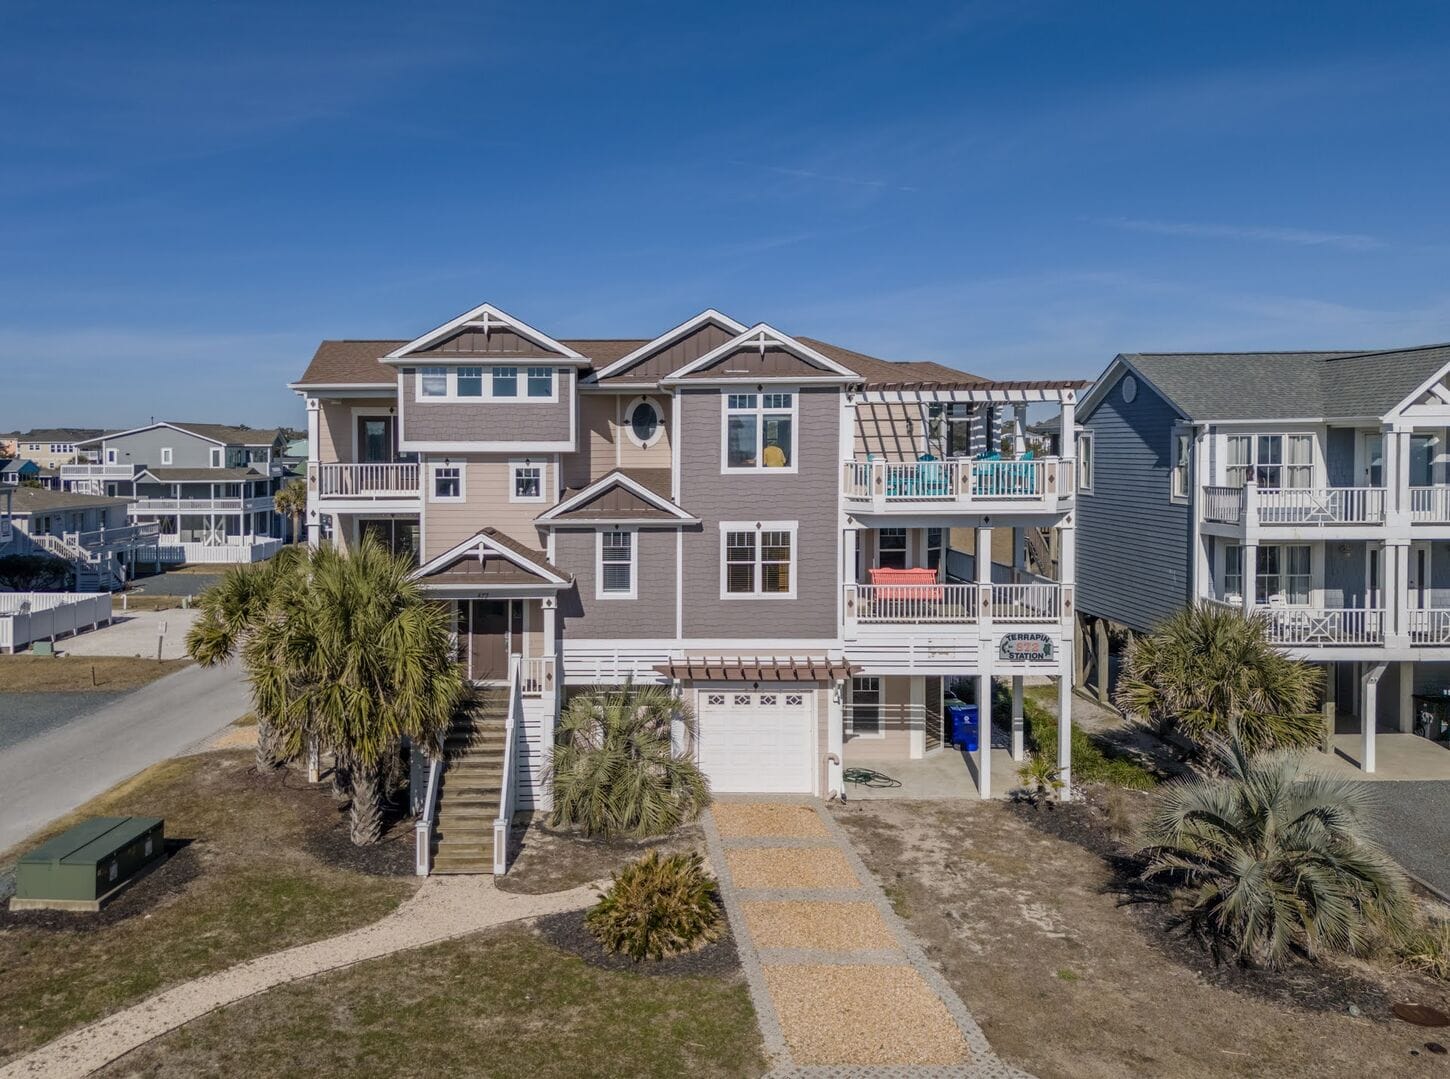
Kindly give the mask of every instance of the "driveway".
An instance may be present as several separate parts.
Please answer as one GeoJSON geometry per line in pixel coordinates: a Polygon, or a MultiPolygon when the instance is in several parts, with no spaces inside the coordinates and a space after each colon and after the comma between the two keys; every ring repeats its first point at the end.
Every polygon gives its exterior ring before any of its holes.
{"type": "Polygon", "coordinates": [[[1374,819],[1377,838],[1406,869],[1446,895],[1450,895],[1450,781],[1397,781],[1370,783],[1370,793],[1377,801],[1374,819]]]}
{"type": "Polygon", "coordinates": [[[237,667],[188,667],[44,732],[15,742],[0,753],[0,851],[6,850],[51,821],[148,766],[178,754],[213,735],[250,709],[248,689],[237,667]]]}

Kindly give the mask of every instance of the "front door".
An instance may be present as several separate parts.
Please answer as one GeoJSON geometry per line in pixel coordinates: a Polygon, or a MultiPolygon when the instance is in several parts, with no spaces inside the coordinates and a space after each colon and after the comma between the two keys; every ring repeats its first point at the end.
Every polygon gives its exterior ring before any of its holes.
{"type": "Polygon", "coordinates": [[[479,682],[507,682],[510,656],[523,655],[525,651],[524,612],[525,600],[474,600],[464,602],[468,610],[469,678],[479,682]]]}
{"type": "Polygon", "coordinates": [[[1383,435],[1378,432],[1367,432],[1362,435],[1361,450],[1361,482],[1363,486],[1380,488],[1384,486],[1383,435]]]}
{"type": "Polygon", "coordinates": [[[1414,610],[1424,610],[1433,606],[1430,594],[1432,577],[1430,560],[1431,556],[1430,543],[1423,541],[1411,543],[1409,550],[1408,585],[1409,594],[1408,599],[1410,608],[1414,610]]]}
{"type": "Polygon", "coordinates": [[[357,421],[357,462],[362,463],[388,463],[395,460],[393,416],[358,416],[357,421]]]}

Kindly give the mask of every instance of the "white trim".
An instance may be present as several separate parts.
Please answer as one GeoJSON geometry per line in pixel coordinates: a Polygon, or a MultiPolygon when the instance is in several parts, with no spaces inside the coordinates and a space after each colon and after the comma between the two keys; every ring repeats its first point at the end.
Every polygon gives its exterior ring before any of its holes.
{"type": "Polygon", "coordinates": [[[798,521],[721,521],[718,526],[720,531],[719,548],[720,569],[719,574],[720,600],[792,600],[797,597],[799,556],[798,521]],[[785,592],[764,592],[760,590],[763,583],[761,533],[770,531],[784,531],[790,534],[789,590],[785,592]],[[754,561],[754,578],[755,590],[750,593],[727,591],[727,539],[730,532],[754,532],[756,537],[754,561]]]}
{"type": "Polygon", "coordinates": [[[591,375],[584,384],[593,385],[620,372],[624,371],[653,354],[669,346],[708,323],[712,322],[737,335],[746,331],[746,326],[714,309],[707,309],[660,335],[627,355],[591,375]]]}
{"type": "Polygon", "coordinates": [[[719,393],[721,413],[720,428],[720,471],[722,475],[793,475],[799,473],[800,417],[800,390],[793,384],[767,390],[742,390],[738,392],[723,391],[719,393]],[[792,441],[788,465],[781,467],[768,467],[763,464],[764,450],[764,418],[769,415],[782,415],[788,413],[790,417],[792,441]],[[756,417],[756,441],[757,445],[756,464],[745,466],[729,466],[729,420],[732,415],[752,415],[756,417]],[[786,394],[791,396],[790,409],[768,408],[763,403],[764,396],[786,394]],[[731,409],[730,398],[740,396],[756,397],[756,405],[751,409],[731,409]]]}
{"type": "Polygon", "coordinates": [[[455,504],[466,502],[467,463],[463,461],[431,462],[426,463],[425,501],[432,503],[455,504]],[[441,496],[437,494],[437,472],[441,469],[456,469],[458,473],[459,490],[457,496],[441,496]]]}
{"type": "Polygon", "coordinates": [[[1435,392],[1437,397],[1445,401],[1445,395],[1435,389],[1450,373],[1450,364],[1446,364],[1440,368],[1431,376],[1419,384],[1413,391],[1387,412],[1384,418],[1394,417],[1399,415],[1409,408],[1414,407],[1418,398],[1428,392],[1435,392]]]}
{"type": "MultiPolygon", "coordinates": [[[[886,714],[885,687],[882,683],[883,675],[857,675],[846,678],[849,703],[845,718],[846,732],[854,740],[884,740],[886,733],[886,714]],[[878,709],[877,724],[875,733],[861,733],[855,730],[855,682],[868,680],[875,682],[877,699],[875,703],[878,709]]],[[[945,679],[943,679],[943,690],[945,690],[945,679]]]]}
{"type": "Polygon", "coordinates": [[[74,443],[73,446],[77,448],[159,428],[169,428],[202,440],[224,446],[235,444],[248,447],[261,446],[270,446],[275,440],[277,429],[272,430],[273,438],[265,442],[227,443],[174,423],[167,421],[159,421],[135,428],[107,434],[74,443]]]}
{"type": "Polygon", "coordinates": [[[549,471],[547,461],[536,461],[531,458],[509,459],[508,466],[508,502],[513,503],[544,504],[550,500],[548,487],[549,471]],[[517,471],[523,468],[539,469],[539,495],[531,497],[517,495],[517,471]]]}
{"type": "MultiPolygon", "coordinates": [[[[759,323],[700,357],[675,370],[659,381],[662,386],[681,380],[748,346],[756,346],[763,352],[767,345],[781,348],[810,363],[847,380],[856,380],[863,377],[765,323],[759,323]]],[[[759,376],[746,376],[751,381],[760,381],[759,376]]],[[[833,382],[841,379],[824,379],[833,382]]]]}
{"type": "Polygon", "coordinates": [[[1186,505],[1190,503],[1195,478],[1193,465],[1194,447],[1193,429],[1189,424],[1177,423],[1170,430],[1169,463],[1169,499],[1172,504],[1186,505]],[[1174,489],[1176,470],[1177,451],[1181,439],[1184,444],[1184,453],[1183,464],[1184,488],[1181,492],[1174,489]]]}
{"type": "MultiPolygon", "coordinates": [[[[105,450],[105,464],[110,465],[118,463],[118,452],[116,448],[108,446],[105,450]]],[[[170,464],[169,459],[164,457],[162,464],[170,464]]],[[[164,453],[169,454],[169,449],[164,451],[164,453]]]]}
{"type": "MultiPolygon", "coordinates": [[[[654,507],[670,514],[679,521],[697,523],[698,519],[622,472],[613,471],[602,477],[564,501],[535,518],[535,525],[547,524],[603,493],[614,486],[623,487],[654,507]]],[[[592,522],[559,522],[563,524],[576,524],[592,522]]],[[[666,524],[669,522],[651,521],[655,524],[666,524]]]]}
{"type": "Polygon", "coordinates": [[[1086,429],[1077,433],[1077,455],[1074,484],[1076,492],[1093,495],[1094,490],[1096,466],[1095,437],[1093,430],[1086,429]],[[1086,482],[1084,482],[1084,465],[1086,465],[1086,482]]]}
{"type": "Polygon", "coordinates": [[[221,468],[225,467],[225,444],[220,444],[211,448],[209,458],[211,468],[221,468]]]}
{"type": "Polygon", "coordinates": [[[400,440],[398,452],[423,453],[504,453],[521,454],[534,453],[547,454],[556,452],[575,453],[575,443],[557,441],[536,443],[511,441],[463,442],[454,441],[440,442],[429,441],[415,442],[400,440]]]}
{"type": "Polygon", "coordinates": [[[443,403],[454,404],[556,404],[560,401],[559,388],[561,377],[567,378],[567,373],[561,373],[555,361],[535,363],[505,362],[482,363],[474,361],[460,362],[432,362],[416,364],[413,403],[422,405],[443,403]],[[551,390],[549,396],[530,396],[527,391],[530,370],[547,370],[550,376],[551,390]],[[495,372],[503,369],[514,370],[517,389],[521,392],[514,395],[497,395],[493,392],[495,372]],[[478,369],[482,392],[478,395],[463,395],[459,393],[458,382],[461,369],[478,369]],[[422,391],[424,371],[440,372],[445,379],[445,392],[441,395],[425,395],[422,391]]]}
{"type": "Polygon", "coordinates": [[[595,600],[632,600],[637,598],[638,586],[639,538],[637,528],[612,526],[596,529],[595,574],[595,600]],[[623,534],[630,536],[630,589],[626,592],[607,592],[604,588],[604,562],[603,557],[604,547],[603,540],[606,533],[623,534]]]}
{"type": "Polygon", "coordinates": [[[547,349],[557,351],[561,357],[586,362],[586,358],[549,336],[489,303],[484,303],[472,309],[380,358],[380,362],[388,364],[407,362],[411,353],[425,350],[433,343],[472,323],[478,323],[486,329],[496,319],[505,327],[547,349]]]}
{"type": "MultiPolygon", "coordinates": [[[[541,585],[491,585],[488,589],[535,588],[550,584],[564,586],[570,584],[570,580],[559,575],[512,550],[483,532],[478,532],[415,569],[410,575],[412,579],[421,580],[429,574],[445,567],[474,549],[486,549],[517,566],[542,578],[541,585]]],[[[456,586],[477,589],[478,585],[456,586]]]]}
{"type": "MultiPolygon", "coordinates": [[[[160,447],[160,467],[169,466],[173,464],[174,458],[174,447],[160,447]]],[[[107,449],[107,463],[114,463],[115,449],[107,449]]]]}
{"type": "Polygon", "coordinates": [[[665,418],[664,411],[660,403],[648,395],[639,395],[630,400],[623,410],[620,424],[626,436],[637,448],[646,449],[658,443],[665,434],[665,418]],[[632,417],[634,410],[643,405],[647,405],[654,410],[656,421],[655,433],[648,440],[642,440],[635,434],[632,424],[632,417]]]}

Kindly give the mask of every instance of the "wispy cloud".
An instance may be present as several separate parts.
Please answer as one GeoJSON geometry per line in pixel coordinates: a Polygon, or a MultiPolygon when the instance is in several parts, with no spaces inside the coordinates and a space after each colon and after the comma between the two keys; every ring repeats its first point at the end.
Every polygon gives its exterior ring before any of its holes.
{"type": "Polygon", "coordinates": [[[730,163],[741,167],[754,168],[799,179],[880,190],[891,190],[905,192],[916,192],[918,188],[881,179],[840,175],[799,168],[734,160],[730,163]]]}
{"type": "Polygon", "coordinates": [[[1389,246],[1386,241],[1368,234],[1321,231],[1287,227],[1185,222],[1127,218],[1090,219],[1095,224],[1131,231],[1167,236],[1279,243],[1311,247],[1330,247],[1350,251],[1366,251],[1383,249],[1389,246]]]}

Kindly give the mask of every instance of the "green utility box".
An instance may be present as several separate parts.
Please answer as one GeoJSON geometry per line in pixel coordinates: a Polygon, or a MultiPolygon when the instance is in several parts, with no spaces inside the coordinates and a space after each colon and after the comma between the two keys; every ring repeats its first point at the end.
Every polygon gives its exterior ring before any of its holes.
{"type": "Polygon", "coordinates": [[[86,820],[22,856],[16,867],[16,891],[10,902],[11,910],[48,909],[96,911],[119,890],[159,862],[164,856],[164,821],[158,818],[111,817],[86,820]]]}

